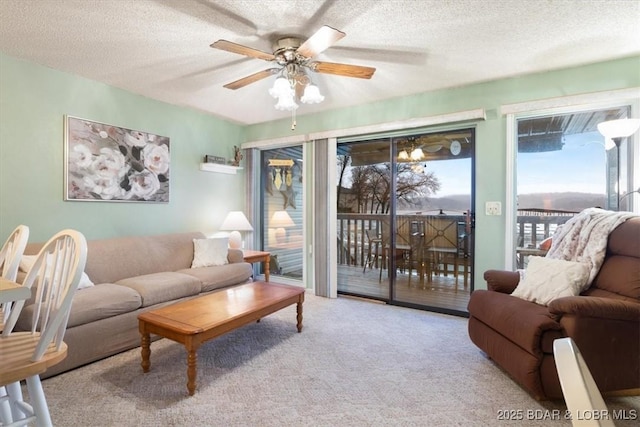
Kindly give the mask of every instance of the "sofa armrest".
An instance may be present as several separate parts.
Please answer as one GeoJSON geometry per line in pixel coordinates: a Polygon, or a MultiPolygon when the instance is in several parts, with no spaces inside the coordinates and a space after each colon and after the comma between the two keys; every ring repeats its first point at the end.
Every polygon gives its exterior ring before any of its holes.
{"type": "Polygon", "coordinates": [[[519,283],[520,277],[519,273],[503,270],[487,270],[484,274],[484,278],[487,283],[488,290],[509,294],[513,292],[519,283]]]}
{"type": "Polygon", "coordinates": [[[550,313],[558,315],[569,315],[610,319],[613,320],[632,321],[640,323],[640,304],[633,302],[607,298],[583,296],[573,296],[554,299],[548,306],[550,313]]]}
{"type": "Polygon", "coordinates": [[[240,249],[235,249],[229,248],[228,250],[228,254],[227,258],[230,264],[231,263],[239,263],[244,262],[244,258],[243,251],[240,249]]]}

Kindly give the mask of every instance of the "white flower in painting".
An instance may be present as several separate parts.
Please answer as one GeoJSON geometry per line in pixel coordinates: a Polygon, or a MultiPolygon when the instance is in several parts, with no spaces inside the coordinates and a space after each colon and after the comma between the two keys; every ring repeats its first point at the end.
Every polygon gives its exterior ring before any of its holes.
{"type": "Polygon", "coordinates": [[[108,133],[105,131],[103,130],[99,132],[100,137],[104,139],[106,139],[108,137],[108,133]]]}
{"type": "Polygon", "coordinates": [[[119,182],[115,175],[109,176],[90,175],[83,178],[83,184],[86,190],[99,196],[103,200],[110,200],[116,198],[121,198],[125,193],[124,189],[122,189],[119,182]]]}
{"type": "Polygon", "coordinates": [[[145,169],[144,171],[132,174],[129,178],[131,187],[129,197],[137,197],[146,200],[150,199],[160,188],[160,184],[157,175],[145,169]]]}
{"type": "Polygon", "coordinates": [[[93,161],[92,168],[95,174],[103,178],[108,178],[113,177],[117,180],[120,181],[130,169],[130,166],[126,164],[124,155],[119,151],[106,147],[101,149],[100,150],[100,154],[97,155],[93,161]]]}
{"type": "Polygon", "coordinates": [[[148,141],[144,133],[135,131],[130,132],[125,134],[124,139],[127,144],[132,147],[142,147],[146,145],[148,141]]]}
{"type": "Polygon", "coordinates": [[[70,158],[70,163],[81,169],[85,169],[91,166],[92,162],[92,154],[90,149],[86,145],[82,144],[76,144],[73,148],[69,154],[70,158]]]}
{"type": "Polygon", "coordinates": [[[163,145],[147,144],[142,151],[142,156],[145,168],[153,172],[157,175],[166,173],[169,169],[170,160],[169,151],[167,145],[163,145]]]}

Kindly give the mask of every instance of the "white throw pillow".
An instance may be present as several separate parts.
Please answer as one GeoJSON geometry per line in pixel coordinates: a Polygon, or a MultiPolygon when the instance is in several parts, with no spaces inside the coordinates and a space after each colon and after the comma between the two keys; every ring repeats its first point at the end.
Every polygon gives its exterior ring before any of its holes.
{"type": "MultiPolygon", "coordinates": [[[[24,272],[28,272],[31,268],[37,259],[37,255],[23,255],[20,262],[19,266],[19,270],[24,272]]],[[[85,272],[83,272],[80,279],[77,290],[78,290],[94,286],[94,284],[85,272]]],[[[50,268],[52,263],[51,260],[51,254],[47,259],[47,264],[46,269],[50,268]]]]}
{"type": "Polygon", "coordinates": [[[216,266],[228,264],[228,237],[218,237],[220,238],[198,239],[194,239],[194,256],[191,268],[214,266],[216,266]]]}
{"type": "Polygon", "coordinates": [[[583,263],[534,256],[529,258],[529,260],[524,277],[519,283],[511,295],[542,305],[547,305],[553,300],[562,297],[579,295],[583,290],[589,276],[590,269],[588,265],[583,263]]]}

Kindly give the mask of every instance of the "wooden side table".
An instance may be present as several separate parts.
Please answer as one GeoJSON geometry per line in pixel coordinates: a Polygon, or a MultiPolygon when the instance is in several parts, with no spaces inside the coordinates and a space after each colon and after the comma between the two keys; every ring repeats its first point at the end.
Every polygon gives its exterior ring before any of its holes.
{"type": "Polygon", "coordinates": [[[244,257],[244,261],[250,263],[260,262],[264,262],[264,266],[263,268],[266,282],[269,282],[270,268],[270,252],[259,251],[249,250],[243,250],[244,257]]]}

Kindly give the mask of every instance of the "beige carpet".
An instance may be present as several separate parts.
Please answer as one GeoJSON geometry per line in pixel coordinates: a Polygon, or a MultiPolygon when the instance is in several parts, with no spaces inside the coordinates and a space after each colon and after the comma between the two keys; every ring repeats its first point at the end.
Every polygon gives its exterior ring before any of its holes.
{"type": "MultiPolygon", "coordinates": [[[[537,411],[538,417],[547,410],[565,410],[562,402],[536,402],[481,353],[468,339],[466,319],[347,298],[333,300],[307,295],[304,310],[304,328],[301,334],[295,331],[295,305],[206,344],[198,352],[198,387],[195,396],[188,397],[186,387],[186,353],[182,346],[164,339],[152,344],[151,372],[142,374],[138,348],[50,379],[43,382],[55,426],[408,426],[568,426],[571,422],[527,419],[527,411],[537,411]],[[523,421],[500,421],[497,416],[504,410],[522,411],[523,421]]],[[[610,409],[623,410],[625,414],[640,413],[640,397],[607,399],[610,409]]],[[[619,421],[617,426],[636,425],[630,421],[619,421]]]]}

